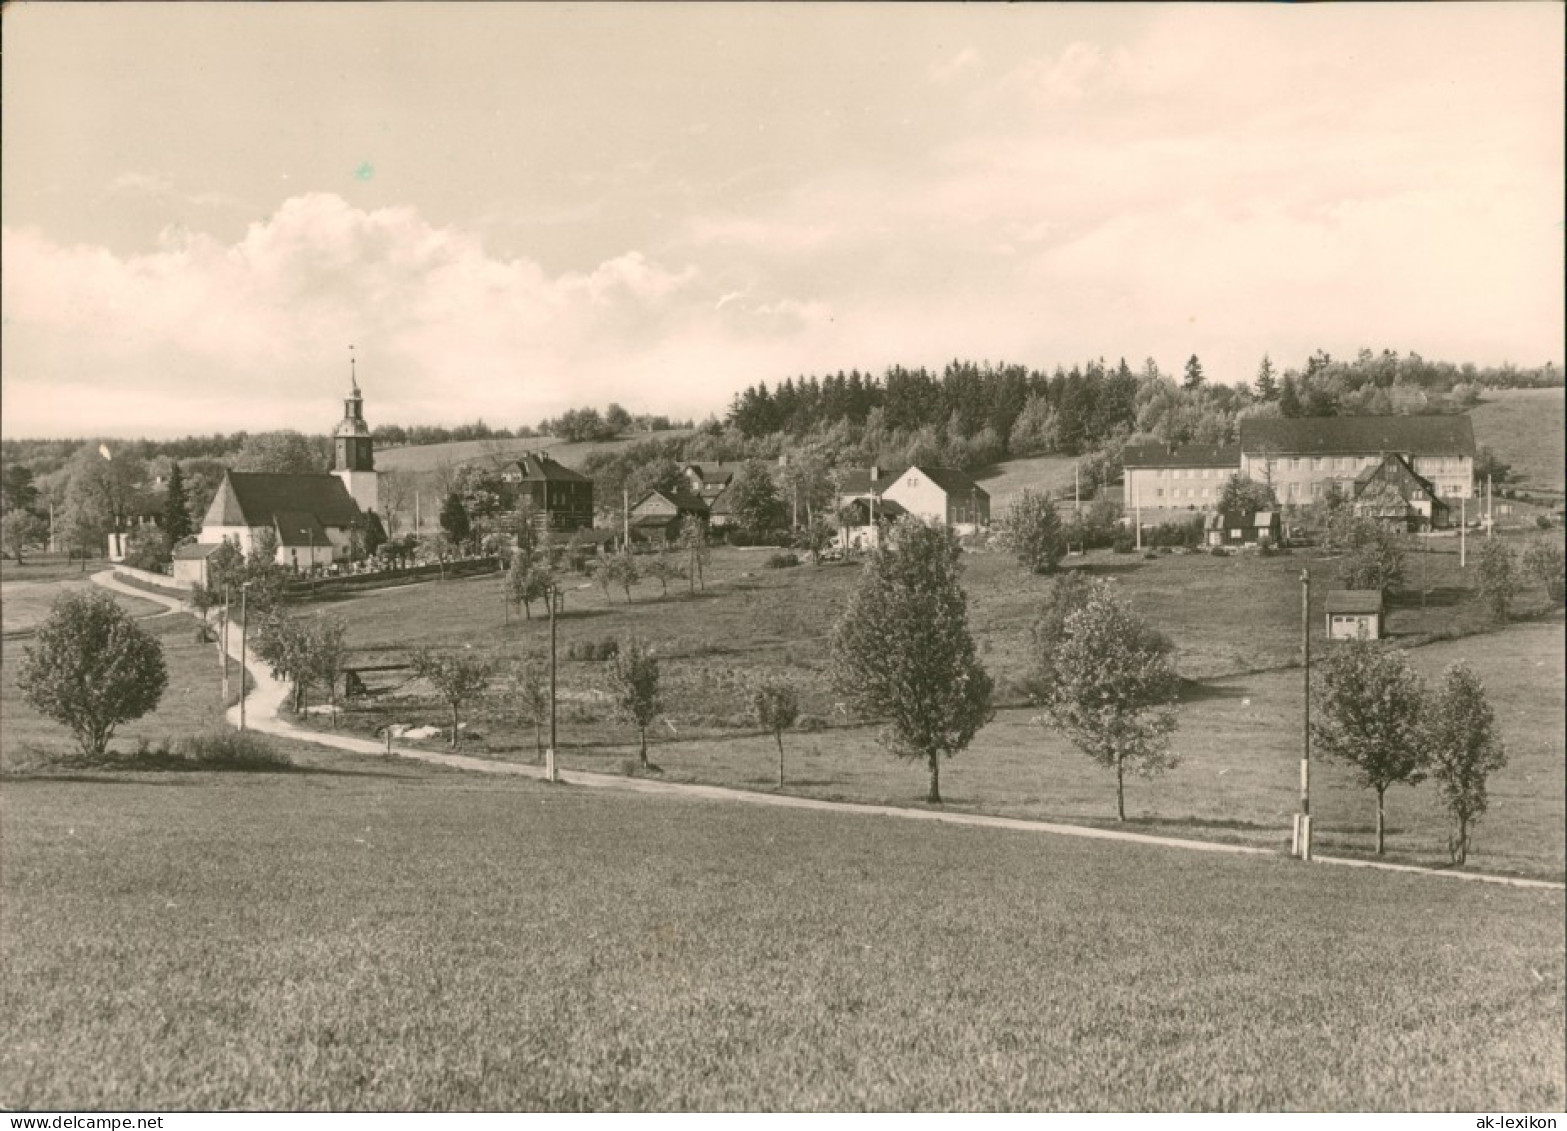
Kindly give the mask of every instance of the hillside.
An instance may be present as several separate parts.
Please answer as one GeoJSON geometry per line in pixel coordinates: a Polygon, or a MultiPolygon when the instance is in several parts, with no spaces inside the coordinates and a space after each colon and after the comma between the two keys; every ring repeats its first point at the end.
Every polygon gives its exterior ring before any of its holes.
{"type": "Polygon", "coordinates": [[[1486,445],[1512,466],[1514,475],[1522,485],[1561,492],[1564,487],[1564,435],[1567,431],[1566,390],[1559,388],[1487,390],[1481,404],[1470,412],[1477,444],[1486,445]]]}

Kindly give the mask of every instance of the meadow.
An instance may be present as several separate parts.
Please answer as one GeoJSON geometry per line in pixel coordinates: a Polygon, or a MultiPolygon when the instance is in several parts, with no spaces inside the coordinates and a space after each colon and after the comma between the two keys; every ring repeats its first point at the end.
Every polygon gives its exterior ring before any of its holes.
{"type": "Polygon", "coordinates": [[[329,765],[274,775],[118,775],[110,781],[10,780],[0,798],[5,855],[0,1093],[12,1108],[442,1110],[618,1109],[1560,1110],[1564,1095],[1562,895],[1010,832],[585,791],[333,754],[329,765]]]}
{"type": "Polygon", "coordinates": [[[1563,436],[1567,428],[1567,392],[1558,387],[1546,389],[1487,390],[1480,404],[1470,411],[1476,443],[1490,448],[1511,465],[1514,476],[1525,487],[1550,490],[1560,495],[1564,488],[1563,436]]]}
{"type": "MultiPolygon", "coordinates": [[[[706,592],[642,585],[632,603],[587,584],[569,594],[559,625],[560,655],[582,644],[636,635],[654,644],[661,656],[664,716],[651,735],[653,760],[670,779],[762,789],[775,788],[776,747],[748,718],[748,689],[763,674],[788,678],[800,689],[804,719],[785,738],[787,791],[823,798],[920,805],[922,770],[887,755],[871,727],[845,716],[826,677],[827,641],[857,575],[853,564],[765,570],[766,550],[715,550],[706,592]]],[[[1184,765],[1162,779],[1129,783],[1130,817],[1155,831],[1283,848],[1296,807],[1300,740],[1299,573],[1313,572],[1313,647],[1321,656],[1321,602],[1338,564],[1303,551],[1279,557],[1171,555],[1151,559],[1103,552],[1070,563],[1123,589],[1139,612],[1177,641],[1177,664],[1187,681],[1176,744],[1184,765]]],[[[1498,633],[1472,597],[1450,540],[1432,540],[1428,560],[1409,571],[1430,584],[1423,609],[1418,592],[1401,598],[1388,619],[1391,630],[1431,680],[1453,659],[1468,658],[1489,686],[1513,760],[1493,781],[1493,813],[1482,825],[1471,868],[1560,878],[1563,874],[1562,687],[1561,619],[1539,590],[1520,600],[1520,622],[1498,633]]],[[[1022,681],[1029,667],[1028,627],[1049,584],[998,554],[965,556],[970,616],[983,661],[998,681],[999,715],[943,773],[946,808],[1085,824],[1113,819],[1112,780],[1038,719],[1022,681]]],[[[498,578],[482,578],[319,603],[347,621],[356,664],[401,663],[410,641],[488,650],[501,657],[540,653],[548,637],[545,619],[506,618],[498,578]]],[[[617,773],[635,756],[635,733],[615,718],[605,695],[604,663],[561,660],[558,747],[565,767],[617,773]]],[[[1371,843],[1372,800],[1341,767],[1317,766],[1313,804],[1323,851],[1364,853],[1371,843]]],[[[1448,827],[1431,786],[1390,793],[1391,858],[1431,865],[1445,864],[1448,827]]],[[[535,760],[534,730],[502,693],[465,710],[467,751],[504,760],[535,760]]],[[[389,723],[446,726],[450,716],[418,683],[352,702],[339,725],[368,734],[389,723]]]]}

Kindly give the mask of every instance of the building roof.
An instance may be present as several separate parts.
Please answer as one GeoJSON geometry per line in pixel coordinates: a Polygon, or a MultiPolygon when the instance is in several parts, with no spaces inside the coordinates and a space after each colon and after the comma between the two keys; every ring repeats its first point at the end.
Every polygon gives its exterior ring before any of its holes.
{"type": "Polygon", "coordinates": [[[703,463],[691,462],[683,465],[682,472],[694,472],[703,485],[707,487],[720,489],[728,485],[743,466],[743,462],[708,461],[703,463]]]}
{"type": "Polygon", "coordinates": [[[907,467],[892,469],[850,468],[842,471],[839,482],[839,495],[865,495],[873,492],[879,494],[894,483],[907,469],[907,467]],[[871,474],[872,469],[878,471],[877,477],[873,480],[871,474]]]}
{"type": "Polygon", "coordinates": [[[325,529],[315,516],[307,511],[277,511],[274,520],[280,543],[283,547],[317,546],[330,545],[325,529]]]}
{"type": "Polygon", "coordinates": [[[514,462],[522,481],[536,481],[590,483],[592,479],[563,465],[546,454],[529,453],[514,462]]]}
{"type": "Polygon", "coordinates": [[[708,502],[689,490],[675,489],[673,490],[656,490],[648,492],[634,503],[630,509],[634,512],[651,498],[658,497],[675,506],[678,510],[704,514],[709,512],[708,502]]]}
{"type": "MultiPolygon", "coordinates": [[[[854,513],[855,521],[847,525],[867,527],[870,523],[870,501],[863,498],[857,498],[844,505],[839,512],[850,511],[854,513]]],[[[876,502],[876,516],[879,521],[895,521],[909,513],[905,508],[894,500],[882,499],[876,502]]]]}
{"type": "Polygon", "coordinates": [[[1364,454],[1393,452],[1421,456],[1474,456],[1475,448],[1471,419],[1466,415],[1430,415],[1426,416],[1387,416],[1280,418],[1244,417],[1240,422],[1240,449],[1247,454],[1316,455],[1364,454]]]}
{"type": "Polygon", "coordinates": [[[1123,451],[1122,462],[1124,468],[1222,468],[1239,470],[1241,450],[1237,445],[1168,445],[1151,443],[1127,446],[1123,451]]]}
{"type": "Polygon", "coordinates": [[[290,512],[310,514],[322,526],[349,527],[361,517],[360,509],[340,479],[330,473],[304,473],[292,474],[227,471],[207,512],[203,526],[276,526],[277,515],[290,512]]]}
{"type": "Polygon", "coordinates": [[[1205,529],[1243,529],[1270,528],[1279,518],[1277,511],[1257,511],[1255,512],[1234,512],[1210,513],[1205,521],[1205,529]]]}
{"type": "Polygon", "coordinates": [[[959,495],[980,494],[989,497],[987,492],[982,488],[965,472],[960,469],[940,466],[916,465],[911,470],[919,471],[949,495],[959,495]]]}
{"type": "Polygon", "coordinates": [[[1327,593],[1324,603],[1324,611],[1329,614],[1370,614],[1383,612],[1383,596],[1381,590],[1334,590],[1327,593]]]}
{"type": "Polygon", "coordinates": [[[216,543],[189,543],[175,548],[172,552],[172,559],[177,560],[203,560],[219,549],[224,543],[218,542],[216,543]]]}

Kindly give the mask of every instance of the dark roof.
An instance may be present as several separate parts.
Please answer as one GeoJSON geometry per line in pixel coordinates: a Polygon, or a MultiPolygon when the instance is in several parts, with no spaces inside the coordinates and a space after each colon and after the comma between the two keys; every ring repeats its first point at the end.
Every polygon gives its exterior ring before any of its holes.
{"type": "Polygon", "coordinates": [[[172,551],[172,559],[177,560],[202,560],[218,550],[223,543],[191,543],[177,547],[172,551]]]}
{"type": "Polygon", "coordinates": [[[546,455],[530,453],[514,461],[523,481],[576,482],[592,482],[588,477],[565,466],[546,455]]]}
{"type": "MultiPolygon", "coordinates": [[[[878,520],[894,521],[909,513],[903,506],[894,500],[881,499],[876,502],[876,516],[878,520]]],[[[870,500],[862,498],[856,498],[840,509],[855,512],[856,521],[850,525],[870,525],[870,500]]]]}
{"type": "Polygon", "coordinates": [[[918,470],[949,495],[968,495],[972,493],[983,494],[988,498],[988,493],[982,488],[965,472],[960,469],[937,466],[917,465],[911,470],[918,470]]]}
{"type": "Polygon", "coordinates": [[[1246,417],[1240,421],[1240,448],[1248,454],[1320,455],[1361,454],[1392,452],[1428,456],[1475,454],[1472,424],[1468,415],[1435,415],[1431,416],[1386,416],[1287,418],[1246,417]]]}
{"type": "Polygon", "coordinates": [[[656,496],[675,506],[680,510],[703,514],[707,513],[709,509],[707,501],[689,490],[675,489],[673,490],[656,490],[648,492],[634,503],[631,508],[633,512],[648,500],[656,496]]]}
{"type": "MultiPolygon", "coordinates": [[[[872,493],[871,468],[850,468],[843,471],[840,477],[839,493],[843,495],[862,495],[872,493]]],[[[879,493],[893,484],[908,468],[877,469],[880,473],[874,484],[874,492],[879,493]]]]}
{"type": "Polygon", "coordinates": [[[204,526],[274,526],[280,513],[299,512],[311,515],[323,526],[349,527],[361,517],[359,508],[339,477],[326,473],[285,474],[227,471],[204,520],[204,526]]]}
{"type": "Polygon", "coordinates": [[[730,486],[726,486],[714,494],[703,492],[702,497],[708,506],[711,515],[729,515],[733,513],[734,493],[730,486]]]}
{"type": "Polygon", "coordinates": [[[1380,590],[1335,590],[1327,593],[1324,603],[1324,611],[1329,614],[1337,613],[1354,614],[1379,613],[1383,610],[1383,596],[1380,590]]]}
{"type": "Polygon", "coordinates": [[[704,463],[690,462],[682,466],[682,471],[695,471],[703,483],[718,487],[726,486],[744,466],[743,462],[708,461],[704,463]]]}
{"type": "Polygon", "coordinates": [[[278,511],[275,516],[275,525],[281,546],[322,546],[330,544],[325,531],[315,515],[300,511],[278,511]]]}
{"type": "Polygon", "coordinates": [[[1239,470],[1241,448],[1235,445],[1166,445],[1154,443],[1127,446],[1122,453],[1122,465],[1127,468],[1206,468],[1221,467],[1239,470]]]}

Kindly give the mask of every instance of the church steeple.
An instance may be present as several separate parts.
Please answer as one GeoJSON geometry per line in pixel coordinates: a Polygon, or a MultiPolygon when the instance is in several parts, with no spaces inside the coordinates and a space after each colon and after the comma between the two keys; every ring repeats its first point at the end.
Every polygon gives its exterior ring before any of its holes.
{"type": "Polygon", "coordinates": [[[369,472],[374,470],[373,445],[370,430],[363,416],[363,398],[357,382],[356,362],[350,345],[350,392],[344,403],[344,415],[334,431],[334,471],[369,472]]]}

